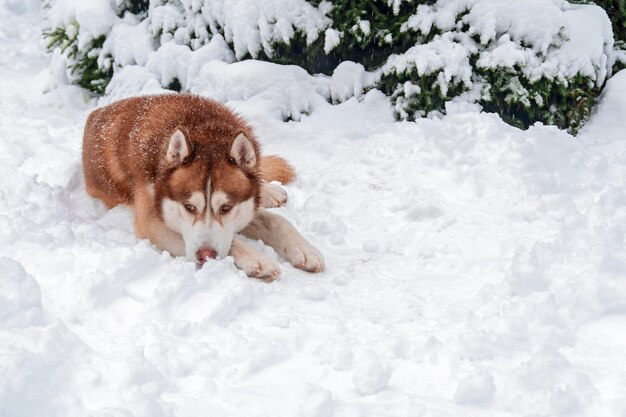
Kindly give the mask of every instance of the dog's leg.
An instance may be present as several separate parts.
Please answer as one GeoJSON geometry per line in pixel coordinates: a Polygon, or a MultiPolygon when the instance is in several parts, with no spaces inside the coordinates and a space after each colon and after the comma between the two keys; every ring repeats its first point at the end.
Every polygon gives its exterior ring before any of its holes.
{"type": "Polygon", "coordinates": [[[288,196],[285,190],[281,187],[277,185],[265,182],[262,182],[260,192],[260,203],[261,207],[266,208],[271,208],[280,207],[284,205],[288,200],[288,196]]]}
{"type": "Polygon", "coordinates": [[[241,231],[243,235],[252,239],[260,239],[275,250],[283,257],[296,267],[311,272],[321,272],[324,268],[324,260],[320,252],[307,242],[298,232],[290,222],[280,216],[261,209],[257,212],[253,221],[241,231]]]}
{"type": "Polygon", "coordinates": [[[280,272],[280,267],[271,260],[236,236],[235,236],[231,245],[230,254],[234,259],[235,265],[242,270],[249,276],[262,279],[269,281],[273,280],[280,272]]]}
{"type": "Polygon", "coordinates": [[[140,188],[136,190],[134,199],[135,225],[136,234],[140,238],[149,240],[161,250],[167,251],[173,256],[185,256],[185,246],[181,235],[168,228],[157,216],[154,212],[153,199],[153,191],[149,186],[144,189],[140,188]]]}

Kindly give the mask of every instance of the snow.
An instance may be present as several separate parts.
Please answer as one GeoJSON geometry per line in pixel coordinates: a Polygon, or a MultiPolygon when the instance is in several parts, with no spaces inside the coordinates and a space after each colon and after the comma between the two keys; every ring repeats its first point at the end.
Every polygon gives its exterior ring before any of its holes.
{"type": "Polygon", "coordinates": [[[102,48],[103,52],[102,56],[115,56],[116,64],[123,67],[130,65],[137,65],[144,66],[148,60],[148,56],[154,47],[153,42],[147,31],[148,21],[141,22],[133,15],[127,14],[119,24],[113,27],[102,48]]]}
{"type": "Polygon", "coordinates": [[[308,114],[318,105],[326,104],[324,98],[318,91],[321,87],[314,77],[310,76],[304,69],[296,66],[286,66],[260,61],[247,60],[229,64],[219,61],[211,61],[203,65],[197,77],[189,87],[190,92],[213,98],[223,102],[232,101],[246,101],[248,105],[253,105],[281,120],[291,119],[299,121],[302,114],[308,114]]]}
{"type": "MultiPolygon", "coordinates": [[[[498,38],[500,34],[507,33],[518,42],[532,46],[536,51],[545,55],[564,25],[565,13],[563,9],[566,3],[561,0],[535,0],[504,2],[497,0],[475,0],[467,2],[470,6],[467,15],[463,17],[463,22],[469,24],[471,33],[479,35],[481,44],[485,45],[489,42],[498,38]]],[[[455,6],[453,1],[449,1],[442,7],[447,8],[455,6]]]]}
{"type": "Polygon", "coordinates": [[[330,96],[333,102],[343,102],[352,97],[361,98],[364,89],[371,86],[373,82],[373,77],[365,71],[363,65],[349,61],[344,61],[336,67],[330,79],[330,96]]]}
{"type": "MultiPolygon", "coordinates": [[[[564,18],[566,39],[556,51],[552,59],[548,59],[537,71],[543,74],[547,72],[547,67],[553,66],[555,72],[562,76],[568,77],[577,74],[585,75],[596,81],[598,87],[602,86],[610,73],[614,59],[612,55],[613,43],[613,35],[611,26],[607,21],[608,17],[602,8],[592,5],[580,5],[563,13],[564,18]]],[[[539,75],[536,71],[533,75],[538,79],[539,75]]]]}
{"type": "Polygon", "coordinates": [[[320,10],[303,0],[274,0],[260,3],[254,0],[222,0],[213,2],[189,1],[172,2],[172,4],[154,6],[152,10],[151,33],[161,35],[161,43],[167,43],[173,39],[180,44],[192,43],[193,50],[207,43],[213,35],[222,34],[229,43],[233,44],[234,52],[238,59],[248,55],[257,58],[262,51],[268,55],[272,54],[271,43],[275,41],[288,41],[296,31],[302,32],[309,44],[317,39],[320,31],[326,27],[330,21],[320,10]]]}
{"type": "Polygon", "coordinates": [[[51,6],[47,14],[47,19],[51,28],[58,27],[63,27],[69,25],[77,26],[81,29],[78,31],[79,41],[79,45],[85,45],[98,36],[108,33],[117,18],[114,11],[111,6],[111,2],[107,0],[92,0],[88,2],[81,0],[55,0],[54,2],[50,2],[51,6]]]}
{"type": "Polygon", "coordinates": [[[377,359],[370,359],[370,361],[364,365],[363,365],[354,372],[352,380],[359,394],[368,396],[378,393],[387,386],[392,374],[391,368],[377,359]]]}
{"type": "Polygon", "coordinates": [[[585,133],[584,137],[591,138],[595,141],[604,144],[608,144],[612,142],[617,144],[626,143],[626,120],[623,116],[626,112],[626,103],[623,99],[626,95],[626,71],[621,71],[608,80],[605,88],[600,98],[598,107],[592,119],[583,128],[585,133]]]}
{"type": "Polygon", "coordinates": [[[455,401],[460,404],[472,404],[477,405],[489,403],[492,399],[494,395],[495,387],[494,381],[492,375],[486,372],[479,372],[462,379],[459,383],[454,396],[455,401]]]}
{"type": "Polygon", "coordinates": [[[334,409],[334,401],[330,392],[314,384],[309,384],[306,388],[298,411],[298,415],[304,417],[332,417],[334,409]]]}
{"type": "MultiPolygon", "coordinates": [[[[39,1],[4,1],[0,21],[11,23],[0,30],[0,416],[317,416],[621,416],[626,412],[626,347],[626,179],[624,121],[626,71],[611,77],[595,114],[576,139],[554,127],[536,125],[524,132],[459,102],[446,117],[395,123],[389,100],[377,90],[356,94],[363,75],[358,64],[347,64],[335,77],[314,77],[297,68],[253,61],[192,63],[201,49],[189,51],[194,77],[183,78],[195,92],[218,97],[251,120],[267,154],[279,153],[297,168],[298,180],[287,188],[290,203],[278,210],[324,253],[328,270],[316,276],[282,263],[282,278],[270,284],[247,278],[229,258],[207,263],[198,271],[194,264],[161,252],[133,235],[132,216],[123,206],[109,210],[86,194],[81,174],[81,136],[85,118],[97,104],[77,87],[65,86],[43,93],[54,77],[40,39],[42,20],[39,1]],[[337,106],[326,102],[332,91],[347,99],[337,106]]],[[[160,79],[144,67],[128,65],[115,77],[106,102],[123,95],[162,91],[160,79]]],[[[276,253],[258,242],[258,247],[278,261],[276,253]]],[[[202,53],[221,54],[220,45],[202,53]]]]}
{"type": "Polygon", "coordinates": [[[341,38],[341,33],[334,29],[330,28],[325,30],[325,36],[324,53],[328,54],[336,47],[340,44],[341,38]]]}
{"type": "MultiPolygon", "coordinates": [[[[329,78],[315,78],[300,67],[274,64],[269,62],[248,60],[230,63],[233,58],[225,47],[224,38],[214,37],[210,43],[195,51],[191,51],[188,47],[171,42],[164,45],[151,55],[145,67],[135,65],[127,66],[114,75],[107,89],[107,96],[102,99],[101,104],[138,94],[161,93],[171,93],[165,87],[176,79],[185,91],[206,96],[224,102],[228,101],[233,102],[246,101],[241,105],[248,105],[281,120],[300,120],[301,115],[309,113],[318,106],[326,103],[325,97],[329,95],[329,78]]],[[[347,76],[352,77],[354,85],[352,94],[360,94],[368,77],[352,70],[347,76]]]]}
{"type": "Polygon", "coordinates": [[[408,49],[405,53],[398,55],[392,55],[383,66],[380,71],[384,74],[397,73],[407,73],[413,70],[420,76],[436,73],[441,70],[438,76],[437,83],[441,90],[443,95],[447,94],[449,83],[454,79],[459,82],[463,82],[467,87],[471,86],[472,69],[470,63],[470,54],[475,52],[475,48],[469,44],[469,37],[465,34],[454,35],[451,31],[440,35],[436,35],[432,41],[426,44],[419,44],[408,49]]]}

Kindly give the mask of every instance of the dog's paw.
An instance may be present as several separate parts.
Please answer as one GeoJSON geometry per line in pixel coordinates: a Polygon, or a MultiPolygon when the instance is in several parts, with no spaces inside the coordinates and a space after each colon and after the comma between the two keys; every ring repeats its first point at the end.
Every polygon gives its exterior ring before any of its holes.
{"type": "Polygon", "coordinates": [[[235,265],[246,273],[248,276],[265,280],[266,281],[272,281],[277,278],[280,273],[280,267],[275,263],[269,259],[263,256],[249,256],[241,256],[235,259],[235,265]]]}
{"type": "Polygon", "coordinates": [[[324,259],[320,252],[306,241],[303,239],[298,242],[286,248],[286,257],[292,265],[298,268],[309,272],[318,273],[322,271],[325,266],[324,259]]]}
{"type": "Polygon", "coordinates": [[[261,207],[266,208],[274,208],[283,206],[287,202],[288,198],[287,192],[281,187],[277,185],[269,183],[263,182],[261,184],[260,197],[260,201],[261,207]]]}

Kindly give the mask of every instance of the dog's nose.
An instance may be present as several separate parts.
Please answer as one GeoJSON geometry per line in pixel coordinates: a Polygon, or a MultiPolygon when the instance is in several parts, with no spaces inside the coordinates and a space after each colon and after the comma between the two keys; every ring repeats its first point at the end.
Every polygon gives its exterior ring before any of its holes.
{"type": "Polygon", "coordinates": [[[217,257],[217,253],[215,249],[208,247],[201,247],[201,248],[197,250],[196,255],[197,263],[201,265],[205,263],[207,259],[213,259],[217,257]]]}

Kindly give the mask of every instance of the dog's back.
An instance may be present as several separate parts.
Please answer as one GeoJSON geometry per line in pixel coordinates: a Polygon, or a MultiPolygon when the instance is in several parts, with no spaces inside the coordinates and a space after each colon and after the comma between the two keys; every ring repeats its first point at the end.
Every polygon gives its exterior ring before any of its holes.
{"type": "Polygon", "coordinates": [[[156,117],[156,106],[163,107],[164,100],[150,100],[145,97],[136,97],[116,102],[92,112],[86,122],[83,140],[83,166],[87,191],[93,196],[102,199],[109,208],[119,204],[132,204],[137,180],[153,175],[154,166],[158,161],[158,157],[161,147],[158,143],[150,143],[150,131],[159,125],[163,125],[165,121],[156,117]],[[143,153],[137,154],[137,150],[143,149],[143,153]]]}
{"type": "MultiPolygon", "coordinates": [[[[184,94],[172,94],[168,95],[136,97],[122,100],[92,112],[87,121],[84,133],[83,152],[84,172],[87,190],[93,196],[100,199],[109,207],[121,204],[132,205],[135,189],[142,184],[154,183],[162,171],[162,156],[165,152],[166,140],[177,127],[184,126],[194,129],[209,124],[211,134],[195,136],[200,145],[211,145],[212,151],[229,146],[232,139],[238,132],[246,132],[258,153],[258,145],[250,128],[244,120],[226,107],[216,102],[196,96],[184,94]]],[[[291,181],[293,174],[291,167],[280,158],[267,157],[258,167],[259,173],[268,180],[280,180],[284,183],[291,181]]]]}

